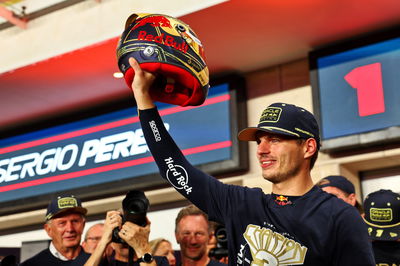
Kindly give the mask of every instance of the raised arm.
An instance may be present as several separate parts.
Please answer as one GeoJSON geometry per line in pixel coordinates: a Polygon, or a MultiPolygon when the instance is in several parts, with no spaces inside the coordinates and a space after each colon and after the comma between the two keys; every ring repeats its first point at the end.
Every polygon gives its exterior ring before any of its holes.
{"type": "Polygon", "coordinates": [[[122,218],[119,211],[110,211],[108,212],[107,212],[105,221],[104,226],[104,232],[96,248],[92,254],[84,265],[85,266],[95,266],[99,265],[103,258],[103,255],[106,249],[108,244],[111,242],[113,229],[117,227],[120,227],[122,223],[122,218]]]}
{"type": "Polygon", "coordinates": [[[137,105],[138,109],[141,110],[150,109],[155,107],[154,103],[150,96],[149,92],[150,88],[156,77],[154,74],[142,70],[138,62],[134,58],[130,58],[129,61],[130,64],[135,73],[134,80],[133,78],[132,88],[137,105]]]}
{"type": "Polygon", "coordinates": [[[193,166],[185,157],[166,129],[149,93],[150,88],[156,76],[148,72],[142,70],[140,66],[135,59],[130,58],[130,63],[135,72],[135,75],[132,84],[133,92],[137,103],[139,116],[144,136],[147,144],[159,169],[161,176],[169,182],[175,189],[199,208],[208,213],[211,206],[215,206],[215,198],[218,197],[225,199],[222,187],[224,185],[216,179],[210,176],[193,166]]]}

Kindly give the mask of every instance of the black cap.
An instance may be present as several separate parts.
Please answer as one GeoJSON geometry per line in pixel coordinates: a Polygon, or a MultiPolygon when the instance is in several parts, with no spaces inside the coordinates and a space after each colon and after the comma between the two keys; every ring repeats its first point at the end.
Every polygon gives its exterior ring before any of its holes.
{"type": "Polygon", "coordinates": [[[317,142],[318,150],[320,146],[319,127],[315,118],[314,115],[305,109],[292,104],[280,103],[273,103],[264,110],[260,118],[258,126],[246,128],[239,132],[238,137],[239,140],[248,141],[256,141],[256,132],[261,131],[285,135],[298,138],[305,139],[314,138],[317,142]]]}
{"type": "Polygon", "coordinates": [[[381,190],[368,194],[364,202],[365,215],[364,219],[368,227],[368,231],[372,240],[377,240],[395,241],[400,239],[400,194],[394,192],[390,190],[385,190],[381,189],[381,190]]]}
{"type": "Polygon", "coordinates": [[[45,218],[46,221],[58,217],[62,214],[68,212],[74,213],[78,213],[84,215],[86,215],[87,211],[87,209],[82,207],[81,200],[77,198],[73,195],[68,195],[70,196],[57,196],[59,197],[53,199],[48,206],[47,211],[45,218]]]}
{"type": "Polygon", "coordinates": [[[343,176],[337,175],[332,175],[324,178],[320,180],[317,184],[320,188],[327,187],[335,187],[349,194],[351,194],[355,193],[355,188],[353,184],[348,179],[343,176]]]}

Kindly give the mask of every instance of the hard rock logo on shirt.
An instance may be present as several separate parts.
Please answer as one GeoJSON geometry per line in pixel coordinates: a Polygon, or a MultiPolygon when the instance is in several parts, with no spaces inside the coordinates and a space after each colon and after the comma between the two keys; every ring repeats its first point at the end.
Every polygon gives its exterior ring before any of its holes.
{"type": "MultiPolygon", "coordinates": [[[[308,249],[297,242],[267,228],[262,228],[259,226],[251,224],[247,226],[246,231],[243,235],[249,247],[252,258],[250,265],[259,265],[268,266],[277,265],[303,265],[305,258],[308,249]]],[[[244,261],[248,259],[240,258],[241,254],[238,254],[238,261],[244,261]]]]}

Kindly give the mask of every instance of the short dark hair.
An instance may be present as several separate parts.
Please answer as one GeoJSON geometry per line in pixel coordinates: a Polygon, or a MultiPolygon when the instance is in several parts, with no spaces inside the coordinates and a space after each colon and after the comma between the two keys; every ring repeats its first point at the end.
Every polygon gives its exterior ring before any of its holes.
{"type": "MultiPolygon", "coordinates": [[[[313,169],[313,168],[318,157],[319,152],[318,148],[317,150],[312,156],[310,159],[310,170],[313,169]]],[[[297,138],[299,139],[296,139],[299,145],[304,143],[307,140],[303,139],[297,138]]]]}

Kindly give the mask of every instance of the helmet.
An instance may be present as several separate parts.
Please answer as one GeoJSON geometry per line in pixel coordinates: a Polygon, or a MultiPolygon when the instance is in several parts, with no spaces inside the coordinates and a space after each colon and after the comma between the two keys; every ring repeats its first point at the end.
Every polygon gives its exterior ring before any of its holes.
{"type": "Polygon", "coordinates": [[[125,29],[120,38],[117,48],[117,56],[119,69],[124,75],[125,81],[130,88],[135,74],[128,61],[130,57],[134,57],[138,62],[143,70],[156,74],[157,78],[150,89],[150,94],[153,100],[182,106],[195,105],[201,105],[205,100],[207,96],[209,88],[209,72],[204,59],[204,51],[200,41],[188,25],[177,19],[169,16],[158,14],[132,14],[126,21],[125,29]]]}

